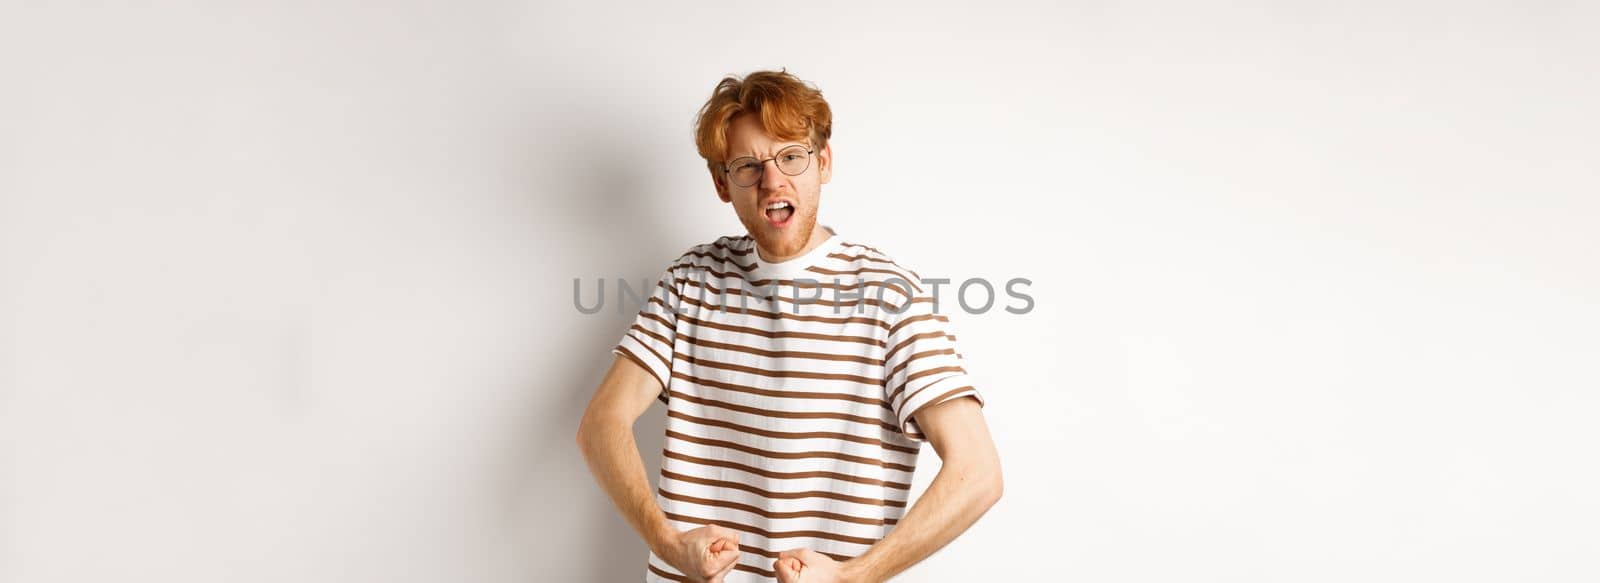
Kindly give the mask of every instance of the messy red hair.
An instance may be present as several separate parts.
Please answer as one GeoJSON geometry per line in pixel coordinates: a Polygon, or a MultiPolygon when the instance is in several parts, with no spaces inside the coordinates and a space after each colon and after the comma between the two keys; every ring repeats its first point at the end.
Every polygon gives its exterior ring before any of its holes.
{"type": "Polygon", "coordinates": [[[733,118],[743,113],[754,114],[764,132],[780,140],[807,140],[817,151],[825,147],[831,134],[831,109],[819,90],[784,70],[775,71],[758,71],[750,73],[742,79],[731,76],[722,79],[700,111],[696,122],[695,141],[698,152],[713,172],[720,172],[728,154],[727,131],[733,118]]]}

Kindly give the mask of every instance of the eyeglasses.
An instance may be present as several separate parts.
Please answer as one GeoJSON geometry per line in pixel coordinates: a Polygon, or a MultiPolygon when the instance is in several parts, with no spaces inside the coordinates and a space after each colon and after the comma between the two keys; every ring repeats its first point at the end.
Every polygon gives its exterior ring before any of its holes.
{"type": "Polygon", "coordinates": [[[743,187],[751,186],[760,180],[764,174],[765,162],[769,160],[775,161],[779,170],[786,175],[795,176],[802,174],[808,169],[813,150],[800,145],[793,145],[781,150],[776,157],[764,160],[748,156],[735,159],[725,165],[725,172],[736,186],[743,187]]]}

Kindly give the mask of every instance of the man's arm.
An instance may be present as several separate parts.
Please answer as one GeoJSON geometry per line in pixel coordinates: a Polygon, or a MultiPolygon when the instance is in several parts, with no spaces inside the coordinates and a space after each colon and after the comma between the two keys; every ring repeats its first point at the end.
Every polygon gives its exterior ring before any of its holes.
{"type": "Polygon", "coordinates": [[[591,472],[624,517],[656,555],[696,581],[718,582],[736,565],[739,554],[736,532],[715,525],[680,532],[670,524],[652,494],[632,428],[634,423],[649,407],[663,389],[659,381],[640,365],[619,355],[614,362],[589,403],[578,429],[577,442],[591,472]]]}
{"type": "Polygon", "coordinates": [[[915,419],[943,462],[941,468],[925,493],[886,537],[876,543],[863,555],[842,563],[807,548],[781,552],[774,565],[781,583],[800,580],[802,571],[805,583],[850,582],[879,582],[898,574],[929,556],[964,532],[1002,497],[1003,483],[998,455],[978,403],[975,399],[963,397],[928,407],[915,415],[915,419]]]}

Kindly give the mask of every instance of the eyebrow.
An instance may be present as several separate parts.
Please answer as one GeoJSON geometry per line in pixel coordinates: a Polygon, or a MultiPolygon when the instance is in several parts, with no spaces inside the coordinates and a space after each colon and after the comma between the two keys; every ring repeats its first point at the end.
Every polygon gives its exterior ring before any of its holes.
{"type": "MultiPolygon", "coordinates": [[[[789,147],[798,145],[801,146],[807,146],[807,144],[797,141],[782,144],[777,147],[775,151],[781,151],[789,147]]],[[[728,158],[730,161],[746,157],[758,157],[750,153],[742,153],[744,154],[733,155],[728,158]]]]}

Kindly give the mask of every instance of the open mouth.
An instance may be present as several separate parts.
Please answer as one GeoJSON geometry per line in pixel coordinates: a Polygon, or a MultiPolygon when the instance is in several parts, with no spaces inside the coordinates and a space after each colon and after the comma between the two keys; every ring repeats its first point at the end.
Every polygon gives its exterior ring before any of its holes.
{"type": "Polygon", "coordinates": [[[767,206],[764,212],[771,225],[775,227],[782,227],[788,224],[794,213],[794,208],[792,204],[786,201],[775,201],[767,206]]]}

